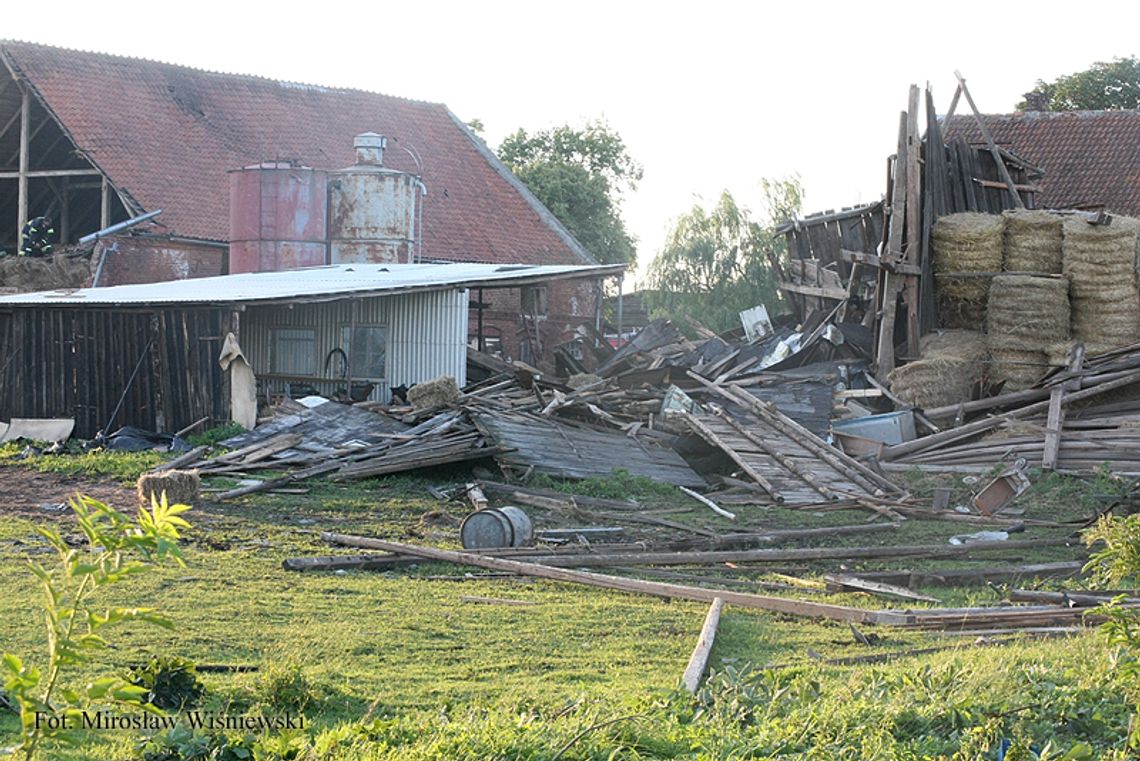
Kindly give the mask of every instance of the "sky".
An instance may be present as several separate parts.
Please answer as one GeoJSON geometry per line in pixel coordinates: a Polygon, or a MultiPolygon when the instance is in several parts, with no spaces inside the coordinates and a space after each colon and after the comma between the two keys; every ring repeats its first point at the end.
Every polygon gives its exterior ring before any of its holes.
{"type": "Polygon", "coordinates": [[[1139,54],[1140,3],[1100,2],[1093,11],[1050,10],[1044,2],[861,3],[804,1],[778,4],[749,1],[653,2],[578,0],[560,3],[499,1],[367,3],[332,0],[314,4],[200,0],[188,3],[56,1],[49,4],[6,3],[0,37],[153,59],[214,70],[331,86],[352,87],[447,104],[462,120],[480,119],[492,148],[521,126],[529,131],[605,118],[644,169],[644,180],[624,200],[623,217],[637,241],[641,268],[659,251],[671,222],[698,203],[711,205],[726,188],[759,218],[764,218],[760,180],[798,175],[805,188],[805,212],[818,211],[877,200],[885,190],[886,159],[896,148],[899,112],[905,110],[909,84],[931,85],[939,113],[947,109],[960,70],[982,112],[1009,112],[1035,82],[1087,68],[1092,62],[1139,54]]]}

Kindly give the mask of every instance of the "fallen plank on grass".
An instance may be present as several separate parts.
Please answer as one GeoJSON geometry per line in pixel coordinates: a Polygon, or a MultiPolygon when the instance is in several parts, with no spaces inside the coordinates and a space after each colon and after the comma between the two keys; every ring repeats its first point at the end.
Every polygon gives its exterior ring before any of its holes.
{"type": "Polygon", "coordinates": [[[912,615],[890,611],[872,611],[842,606],[723,590],[713,590],[697,587],[633,579],[568,569],[450,550],[445,550],[374,539],[322,533],[322,539],[336,543],[365,540],[369,547],[402,555],[456,563],[496,570],[514,572],[521,575],[592,586],[665,598],[685,599],[710,603],[719,597],[734,605],[799,616],[865,623],[906,625],[912,615]]]}
{"type": "Polygon", "coordinates": [[[715,639],[724,601],[722,597],[715,597],[712,602],[706,617],[695,648],[682,677],[683,686],[690,694],[695,694],[706,670],[708,661],[715,639]]]}

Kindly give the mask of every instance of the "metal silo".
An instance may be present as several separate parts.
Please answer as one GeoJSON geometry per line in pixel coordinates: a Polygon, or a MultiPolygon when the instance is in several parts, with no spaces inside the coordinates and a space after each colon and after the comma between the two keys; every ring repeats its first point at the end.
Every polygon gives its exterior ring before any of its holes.
{"type": "Polygon", "coordinates": [[[382,162],[386,139],[375,133],[362,133],[354,139],[357,161],[353,167],[329,173],[329,246],[331,263],[375,262],[412,262],[415,241],[416,193],[422,186],[418,177],[409,173],[385,168],[382,162]]]}
{"type": "Polygon", "coordinates": [[[230,172],[230,273],[277,271],[327,264],[327,172],[286,162],[266,162],[230,172]]]}

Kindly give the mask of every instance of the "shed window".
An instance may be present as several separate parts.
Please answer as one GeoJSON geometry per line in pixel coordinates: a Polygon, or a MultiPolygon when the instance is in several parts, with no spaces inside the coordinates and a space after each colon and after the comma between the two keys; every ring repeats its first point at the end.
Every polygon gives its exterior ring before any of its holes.
{"type": "Polygon", "coordinates": [[[343,325],[341,346],[350,360],[352,366],[351,376],[357,379],[377,381],[385,378],[386,346],[386,327],[377,325],[358,325],[354,327],[343,325]],[[350,335],[352,340],[350,349],[350,335]]]}
{"type": "Polygon", "coordinates": [[[271,330],[271,355],[270,360],[271,372],[285,375],[316,376],[316,330],[311,328],[276,328],[271,330]]]}
{"type": "Polygon", "coordinates": [[[548,312],[548,298],[546,286],[531,286],[527,287],[522,287],[520,295],[522,311],[525,315],[536,317],[546,316],[548,312]]]}

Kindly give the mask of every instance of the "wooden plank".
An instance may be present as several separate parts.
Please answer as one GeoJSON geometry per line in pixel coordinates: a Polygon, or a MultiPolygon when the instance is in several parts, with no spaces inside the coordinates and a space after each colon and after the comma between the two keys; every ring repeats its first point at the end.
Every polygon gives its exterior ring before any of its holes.
{"type": "Polygon", "coordinates": [[[683,687],[691,694],[695,694],[706,670],[708,661],[714,642],[724,604],[724,599],[720,597],[715,597],[711,604],[703,625],[696,645],[682,677],[683,687]]]}
{"type": "Polygon", "coordinates": [[[846,574],[828,574],[823,577],[826,583],[843,591],[855,591],[925,602],[938,603],[942,602],[936,598],[918,593],[903,587],[846,574]]]}
{"type": "Polygon", "coordinates": [[[710,444],[720,449],[734,461],[770,495],[775,502],[782,503],[786,500],[784,495],[763,475],[758,471],[715,432],[706,424],[696,416],[686,411],[680,411],[681,418],[687,422],[693,430],[710,444]]]}
{"type": "Polygon", "coordinates": [[[782,290],[794,293],[836,300],[843,300],[847,298],[847,292],[844,288],[832,286],[826,286],[804,285],[787,282],[780,282],[778,287],[782,290]]]}
{"type": "MultiPolygon", "coordinates": [[[[1051,470],[1056,467],[1064,423],[1065,408],[1063,404],[1064,394],[1068,391],[1076,390],[1079,386],[1079,380],[1074,378],[1062,384],[1055,386],[1051,392],[1042,460],[1042,469],[1051,470]]],[[[1072,373],[1078,373],[1083,363],[1085,346],[1078,343],[1072,348],[1068,369],[1072,373]]]]}

